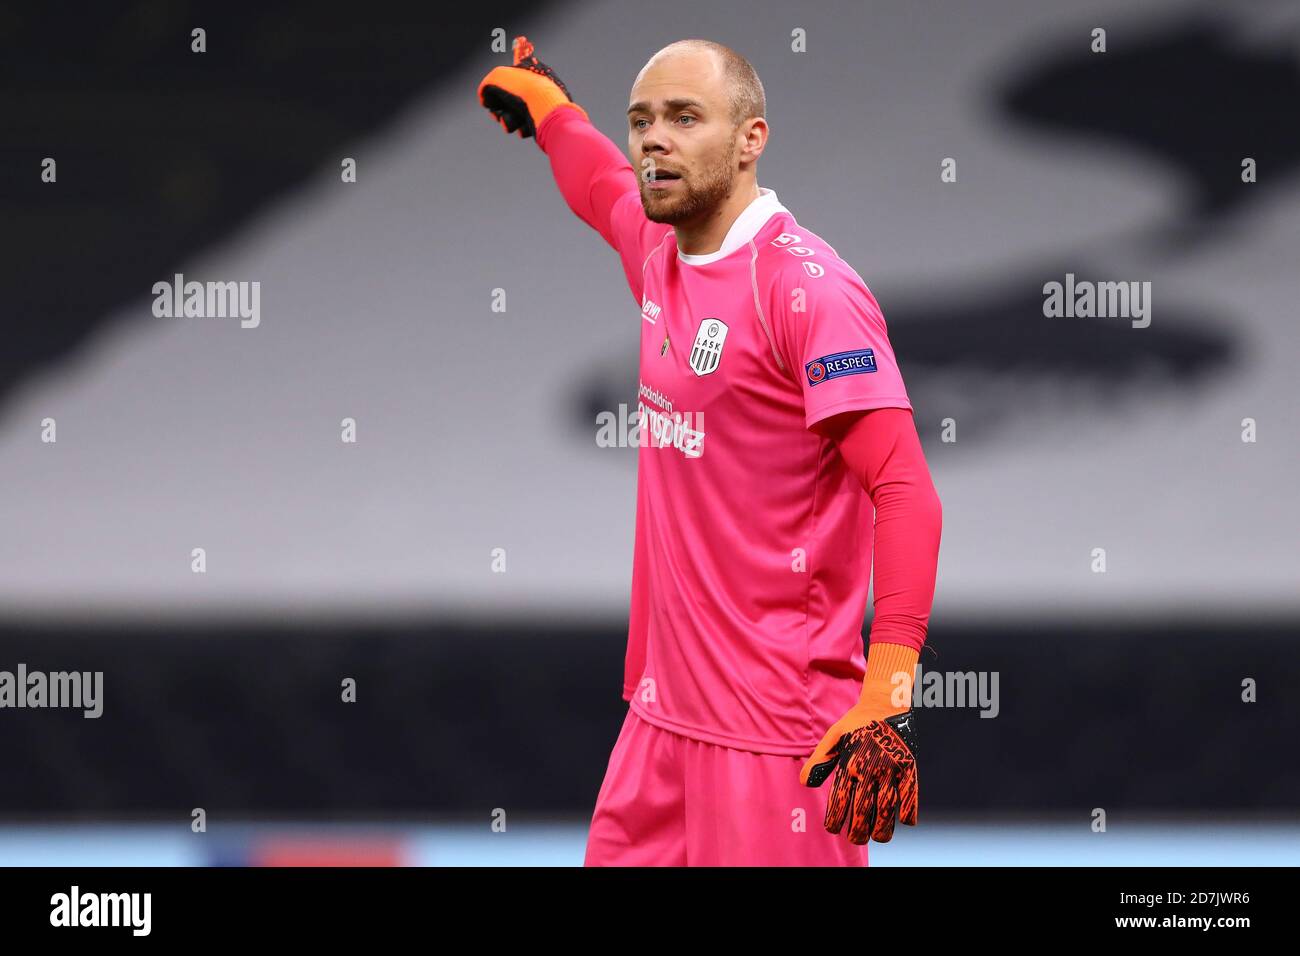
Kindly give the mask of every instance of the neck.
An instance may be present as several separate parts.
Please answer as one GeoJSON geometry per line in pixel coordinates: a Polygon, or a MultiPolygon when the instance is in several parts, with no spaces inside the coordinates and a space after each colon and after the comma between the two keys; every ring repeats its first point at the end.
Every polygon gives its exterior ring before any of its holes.
{"type": "Polygon", "coordinates": [[[679,224],[674,227],[678,249],[688,255],[705,255],[718,251],[730,228],[746,207],[761,195],[755,179],[744,181],[719,205],[705,214],[697,221],[679,224]]]}

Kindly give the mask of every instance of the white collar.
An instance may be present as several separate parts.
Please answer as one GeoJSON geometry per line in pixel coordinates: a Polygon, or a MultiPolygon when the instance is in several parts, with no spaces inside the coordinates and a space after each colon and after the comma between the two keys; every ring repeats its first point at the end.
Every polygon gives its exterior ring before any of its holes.
{"type": "Polygon", "coordinates": [[[772,189],[760,187],[760,195],[743,210],[733,223],[718,250],[707,254],[687,254],[677,250],[678,261],[695,266],[708,264],[721,259],[747,244],[772,216],[780,212],[788,212],[772,189]]]}

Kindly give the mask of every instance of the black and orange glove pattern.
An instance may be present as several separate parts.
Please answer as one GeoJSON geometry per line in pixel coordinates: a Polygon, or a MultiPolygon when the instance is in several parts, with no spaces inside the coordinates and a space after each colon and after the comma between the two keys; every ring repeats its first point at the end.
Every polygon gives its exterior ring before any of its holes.
{"type": "Polygon", "coordinates": [[[914,827],[917,823],[918,797],[915,714],[911,709],[903,713],[873,720],[858,728],[842,733],[828,751],[811,757],[802,774],[806,786],[817,787],[834,774],[824,825],[829,832],[839,834],[848,821],[848,840],[854,844],[864,844],[871,840],[888,843],[892,838],[897,820],[914,827]]]}
{"type": "Polygon", "coordinates": [[[573,108],[587,118],[586,112],[572,100],[567,88],[551,68],[540,62],[536,57],[533,44],[522,35],[513,40],[513,65],[494,67],[477,87],[480,104],[489,110],[508,134],[517,132],[521,138],[535,137],[538,127],[553,110],[562,106],[573,108]]]}

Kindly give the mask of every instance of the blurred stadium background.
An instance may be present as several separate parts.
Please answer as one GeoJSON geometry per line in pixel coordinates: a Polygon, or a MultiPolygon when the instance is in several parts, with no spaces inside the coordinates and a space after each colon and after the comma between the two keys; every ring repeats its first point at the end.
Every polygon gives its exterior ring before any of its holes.
{"type": "Polygon", "coordinates": [[[946,513],[939,583],[925,668],[1000,674],[999,716],[956,707],[923,711],[922,826],[871,852],[874,864],[1295,864],[1300,858],[1300,588],[1296,362],[1300,292],[1300,10],[1292,3],[947,2],[634,4],[620,0],[525,5],[505,0],[470,16],[420,5],[138,2],[0,7],[0,226],[5,248],[0,273],[0,669],[104,671],[104,713],[0,709],[0,864],[581,863],[587,823],[625,707],[620,692],[632,550],[635,449],[598,447],[596,415],[635,403],[637,322],[615,257],[566,208],[534,143],[506,139],[474,101],[478,79],[509,55],[491,52],[492,30],[528,34],[602,130],[622,145],[627,90],[655,49],[686,35],[720,40],[749,57],[765,82],[772,136],[758,179],[865,276],[884,309],[946,513]],[[1153,323],[1042,317],[1042,285],[1065,277],[1152,282],[1153,323]],[[200,281],[260,281],[262,321],[154,318],[152,286],[178,273],[200,281]],[[942,158],[957,158],[958,183],[939,183],[942,158]],[[58,159],[58,184],[39,182],[44,157],[58,159]],[[1108,53],[1090,53],[1092,28],[1107,29],[1108,53]],[[207,30],[207,53],[190,53],[191,28],[207,30]],[[192,548],[207,549],[207,574],[190,572],[192,548]],[[1258,183],[1241,183],[1242,158],[1258,161],[1258,183]],[[1258,680],[1259,702],[1241,703],[1243,679],[1258,680]],[[344,157],[357,159],[358,182],[339,181],[344,157]],[[1258,442],[1241,442],[1242,419],[1258,420],[1258,442]],[[791,53],[792,30],[806,30],[809,53],[791,53]],[[338,440],[346,417],[357,420],[357,444],[338,440]],[[39,440],[45,418],[58,421],[57,444],[39,440]],[[1089,831],[1096,807],[1107,809],[1107,833],[1089,831]],[[946,418],[958,422],[955,444],[937,440],[946,418]],[[357,680],[357,702],[339,701],[344,678],[357,680]],[[1089,570],[1097,547],[1107,550],[1107,574],[1089,570]],[[491,572],[494,548],[506,549],[507,573],[491,572]]]}

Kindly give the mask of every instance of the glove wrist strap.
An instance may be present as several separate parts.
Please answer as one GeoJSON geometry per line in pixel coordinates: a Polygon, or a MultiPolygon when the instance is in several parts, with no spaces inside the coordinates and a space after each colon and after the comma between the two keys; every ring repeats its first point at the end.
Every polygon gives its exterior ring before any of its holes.
{"type": "Polygon", "coordinates": [[[858,705],[889,714],[900,713],[911,707],[913,683],[919,654],[917,650],[905,645],[889,643],[871,642],[868,649],[866,672],[858,705]]]}

